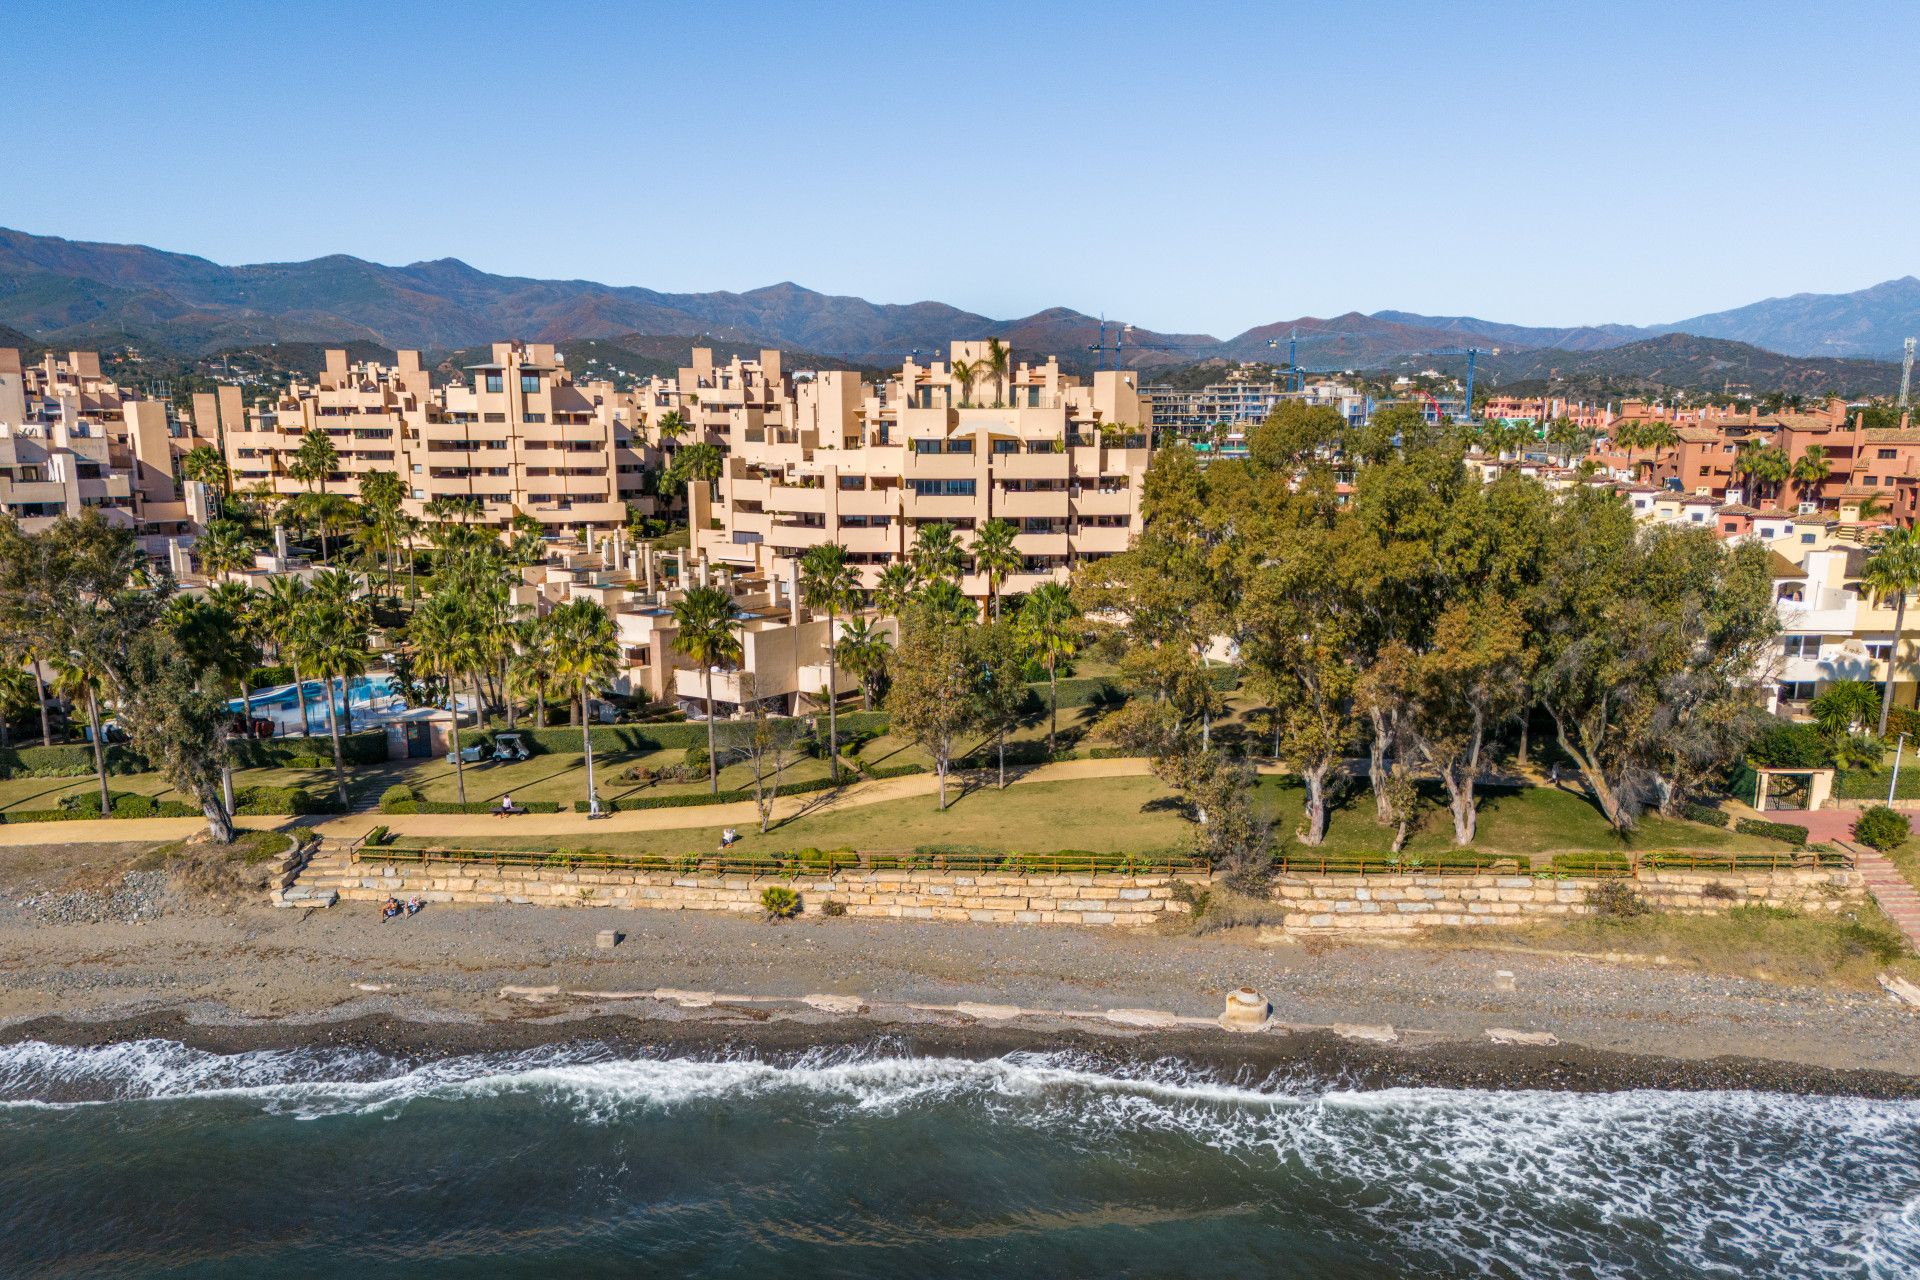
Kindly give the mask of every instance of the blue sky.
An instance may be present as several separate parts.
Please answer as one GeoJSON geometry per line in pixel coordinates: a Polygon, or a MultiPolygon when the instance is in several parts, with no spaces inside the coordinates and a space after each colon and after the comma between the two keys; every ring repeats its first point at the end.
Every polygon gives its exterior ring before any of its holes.
{"type": "Polygon", "coordinates": [[[1004,318],[1059,304],[1167,330],[1230,334],[1275,319],[1394,308],[1532,323],[1660,322],[1791,292],[1849,290],[1920,270],[1920,171],[1912,156],[1920,4],[1470,3],[677,5],[76,3],[14,0],[0,12],[0,107],[13,153],[0,192],[0,225],[75,238],[145,243],[234,263],[349,253],[389,263],[453,255],[487,270],[683,290],[744,289],[783,280],[880,301],[942,300],[1004,318]]]}

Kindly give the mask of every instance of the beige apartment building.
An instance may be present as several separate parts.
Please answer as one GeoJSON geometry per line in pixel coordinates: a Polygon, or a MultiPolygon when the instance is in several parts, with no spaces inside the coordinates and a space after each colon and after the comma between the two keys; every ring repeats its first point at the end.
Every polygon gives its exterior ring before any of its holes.
{"type": "Polygon", "coordinates": [[[49,352],[36,364],[26,364],[19,349],[0,348],[0,508],[30,531],[41,530],[57,518],[95,507],[115,522],[137,530],[149,555],[164,555],[168,540],[192,534],[206,520],[208,496],[203,485],[182,483],[178,476],[180,457],[202,442],[174,421],[165,402],[135,398],[103,374],[97,352],[70,352],[63,358],[49,352]]]}
{"type": "MultiPolygon", "coordinates": [[[[923,524],[946,523],[969,545],[973,531],[994,517],[1013,523],[1025,567],[1001,588],[1011,594],[1064,578],[1072,565],[1124,551],[1139,526],[1141,488],[1150,453],[1149,409],[1133,371],[1101,371],[1088,384],[1063,373],[1054,359],[1036,367],[1007,357],[1005,374],[990,373],[988,343],[954,342],[946,362],[904,362],[896,375],[873,385],[844,370],[794,380],[791,413],[755,407],[729,413],[724,441],[729,455],[712,499],[696,484],[689,495],[694,553],[708,563],[765,578],[784,579],[808,547],[831,542],[846,547],[866,586],[874,586],[883,567],[907,554],[923,524]],[[955,361],[978,370],[970,385],[955,376],[955,361]]],[[[961,586],[972,597],[988,594],[983,576],[968,572],[961,586]]]]}
{"type": "Polygon", "coordinates": [[[646,508],[640,477],[662,461],[647,441],[635,398],[606,382],[576,383],[552,344],[493,343],[490,360],[464,369],[465,380],[436,388],[417,351],[400,351],[392,368],[373,362],[350,364],[345,350],[329,350],[324,371],[311,383],[296,383],[270,405],[256,410],[241,430],[226,428],[224,445],[236,486],[293,495],[307,487],[288,473],[308,430],[321,429],[332,441],[340,462],[326,484],[352,495],[364,475],[391,470],[403,479],[407,512],[419,517],[435,498],[476,498],[481,504],[480,523],[499,528],[516,515],[529,515],[554,530],[617,528],[625,523],[629,501],[646,508]]]}

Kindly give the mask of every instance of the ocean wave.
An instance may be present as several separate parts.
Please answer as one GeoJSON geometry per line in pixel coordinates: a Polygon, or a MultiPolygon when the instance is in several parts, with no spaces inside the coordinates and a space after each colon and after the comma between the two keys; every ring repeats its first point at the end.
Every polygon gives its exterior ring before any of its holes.
{"type": "Polygon", "coordinates": [[[685,1108],[755,1101],[802,1125],[881,1124],[898,1111],[956,1108],[971,1122],[1032,1131],[1108,1156],[1145,1142],[1196,1143],[1241,1166],[1252,1188],[1278,1168],[1299,1172],[1330,1207],[1374,1221],[1420,1250],[1480,1270],[1541,1258],[1598,1276],[1643,1274],[1649,1248],[1685,1274],[1738,1274],[1766,1259],[1764,1274],[1909,1277],[1920,1273],[1920,1103],[1738,1092],[1577,1093],[1421,1088],[1360,1090],[1301,1076],[1230,1080],[1178,1061],[1118,1062],[1070,1053],[1019,1053],[983,1060],[908,1057],[881,1049],[820,1051],[793,1059],[626,1057],[592,1045],[473,1055],[413,1064],[365,1052],[310,1050],[215,1055],[161,1040],[73,1048],[33,1042],[0,1048],[0,1126],[7,1110],[226,1099],[300,1119],[400,1111],[424,1101],[458,1104],[513,1097],[552,1107],[572,1121],[611,1126],[685,1108]]]}

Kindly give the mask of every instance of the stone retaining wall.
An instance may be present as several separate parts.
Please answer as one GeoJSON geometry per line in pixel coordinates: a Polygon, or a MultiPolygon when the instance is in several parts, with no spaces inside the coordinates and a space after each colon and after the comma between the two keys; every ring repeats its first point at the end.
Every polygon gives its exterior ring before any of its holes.
{"type": "MultiPolygon", "coordinates": [[[[428,865],[362,861],[337,886],[343,899],[378,900],[419,896],[426,901],[760,912],[762,890],[776,885],[796,891],[804,913],[816,915],[835,902],[850,916],[983,922],[1137,926],[1188,914],[1191,906],[1174,892],[1177,878],[1204,889],[1204,878],[1157,875],[1025,875],[842,871],[830,876],[679,875],[665,872],[594,871],[447,863],[428,865]]],[[[1590,892],[1605,881],[1582,879],[1553,880],[1511,875],[1403,875],[1292,875],[1276,882],[1272,894],[1285,905],[1285,927],[1299,931],[1406,930],[1428,927],[1520,923],[1522,918],[1590,914],[1590,892]]],[[[1652,909],[1704,914],[1742,905],[1767,905],[1811,911],[1854,909],[1864,900],[1863,880],[1854,870],[1770,872],[1651,872],[1627,883],[1652,909]]]]}
{"type": "Polygon", "coordinates": [[[384,864],[364,861],[355,867],[356,879],[340,888],[342,898],[366,900],[418,896],[430,902],[523,903],[541,905],[761,912],[761,891],[777,885],[797,892],[804,914],[823,913],[828,902],[838,903],[849,916],[984,922],[1138,926],[1191,911],[1173,895],[1173,878],[1163,875],[1069,875],[1041,876],[842,871],[830,876],[679,875],[665,872],[580,871],[467,864],[384,864]]]}
{"type": "MultiPolygon", "coordinates": [[[[1522,924],[1521,917],[1559,917],[1594,913],[1588,898],[1605,881],[1583,878],[1553,880],[1514,875],[1406,875],[1307,875],[1286,877],[1273,890],[1286,905],[1285,927],[1295,930],[1405,930],[1430,927],[1522,924]]],[[[1651,909],[1694,914],[1712,913],[1743,905],[1784,907],[1804,911],[1838,911],[1859,906],[1865,899],[1864,881],[1853,870],[1785,870],[1748,872],[1653,871],[1625,882],[1651,909]]]]}

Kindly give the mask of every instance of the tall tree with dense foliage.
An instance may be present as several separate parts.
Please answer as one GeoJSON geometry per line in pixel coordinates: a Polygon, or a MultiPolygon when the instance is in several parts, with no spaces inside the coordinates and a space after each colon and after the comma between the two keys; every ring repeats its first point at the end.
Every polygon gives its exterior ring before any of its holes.
{"type": "Polygon", "coordinates": [[[955,537],[953,527],[946,523],[937,521],[920,526],[908,551],[909,561],[919,583],[924,585],[939,581],[959,582],[964,553],[955,537]]]}
{"type": "Polygon", "coordinates": [[[364,474],[359,481],[360,504],[365,512],[369,544],[379,555],[384,565],[389,598],[395,594],[397,552],[407,543],[408,522],[403,509],[405,486],[398,474],[390,471],[375,471],[364,474]]]}
{"type": "Polygon", "coordinates": [[[1016,548],[1017,529],[1010,523],[997,517],[988,520],[977,530],[971,550],[977,570],[985,579],[989,594],[991,617],[997,621],[1001,615],[1001,589],[1007,578],[1024,567],[1024,558],[1016,548]]]}
{"type": "Polygon", "coordinates": [[[576,598],[560,606],[549,615],[552,661],[556,680],[576,690],[582,707],[581,726],[589,813],[597,815],[600,811],[595,781],[590,702],[592,690],[613,678],[620,671],[621,651],[612,619],[596,601],[576,598]]]}
{"type": "Polygon", "coordinates": [[[848,560],[846,549],[835,543],[824,543],[807,549],[800,561],[802,600],[809,609],[825,613],[828,625],[827,645],[828,669],[827,707],[829,716],[829,743],[830,775],[836,783],[840,777],[840,762],[838,754],[837,719],[838,620],[841,613],[856,606],[858,598],[858,575],[848,560]]]}
{"type": "Polygon", "coordinates": [[[288,467],[288,476],[307,486],[310,492],[324,493],[327,481],[340,465],[338,451],[327,433],[317,428],[308,428],[288,467]]]}
{"type": "Polygon", "coordinates": [[[1861,584],[1882,608],[1889,599],[1895,601],[1896,615],[1893,640],[1887,659],[1877,730],[1883,738],[1886,734],[1904,628],[1907,598],[1920,587],[1920,532],[1911,527],[1888,529],[1878,538],[1862,569],[1861,584]]]}
{"type": "Polygon", "coordinates": [[[875,688],[887,671],[893,647],[886,633],[867,618],[855,617],[847,623],[834,647],[837,661],[851,672],[860,681],[863,710],[872,711],[875,688]]]}
{"type": "Polygon", "coordinates": [[[713,694],[713,671],[716,666],[736,664],[741,659],[743,650],[739,636],[741,625],[731,598],[725,590],[712,587],[692,587],[673,606],[673,618],[677,631],[674,642],[676,648],[699,666],[703,673],[707,730],[710,793],[717,794],[718,758],[716,752],[715,725],[717,714],[713,694]]]}
{"type": "Polygon", "coordinates": [[[1020,632],[1011,622],[996,620],[976,628],[969,637],[974,667],[972,694],[974,724],[994,736],[997,758],[997,786],[1003,791],[1007,785],[1005,748],[1007,734],[1019,725],[1029,695],[1022,673],[1032,653],[1020,632]]]}
{"type": "MultiPolygon", "coordinates": [[[[414,669],[424,676],[444,682],[452,721],[451,741],[458,801],[465,805],[464,773],[457,693],[459,677],[475,670],[478,661],[475,647],[460,600],[453,595],[435,592],[414,612],[407,625],[407,639],[412,649],[414,669]]],[[[479,694],[476,683],[475,700],[478,715],[479,694]]]]}
{"type": "Polygon", "coordinates": [[[1043,583],[1027,596],[1021,604],[1017,621],[1030,649],[1039,655],[1048,672],[1049,694],[1049,717],[1047,749],[1050,756],[1056,747],[1058,711],[1058,667],[1061,660],[1074,657],[1082,632],[1082,615],[1069,589],[1061,583],[1043,583]]]}
{"type": "Polygon", "coordinates": [[[931,756],[938,782],[939,810],[947,808],[947,783],[957,737],[974,726],[978,706],[974,695],[977,664],[965,628],[946,616],[915,609],[905,618],[893,682],[886,699],[892,730],[921,746],[931,756]]]}

